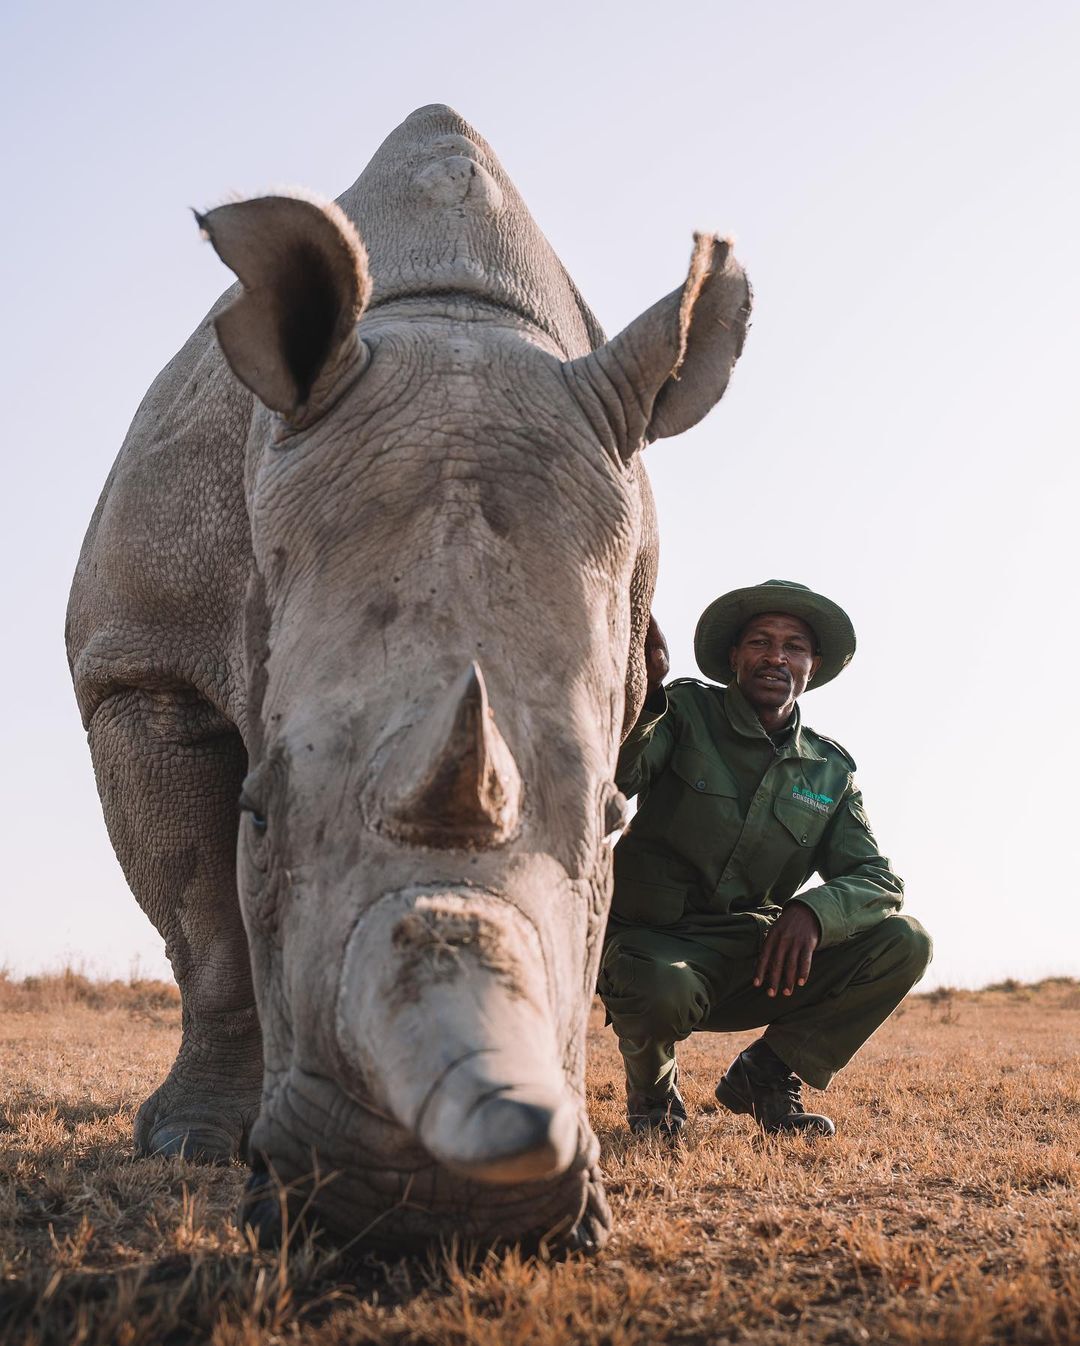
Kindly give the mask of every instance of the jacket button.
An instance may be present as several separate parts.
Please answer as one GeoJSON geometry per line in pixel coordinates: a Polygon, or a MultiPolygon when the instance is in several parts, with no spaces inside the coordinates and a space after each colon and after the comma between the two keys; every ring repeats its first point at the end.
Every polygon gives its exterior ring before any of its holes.
{"type": "Polygon", "coordinates": [[[695,788],[700,791],[703,791],[706,787],[706,781],[703,779],[699,779],[695,784],[695,788]]]}
{"type": "Polygon", "coordinates": [[[808,840],[808,835],[804,834],[801,839],[801,843],[806,844],[808,840]]]}

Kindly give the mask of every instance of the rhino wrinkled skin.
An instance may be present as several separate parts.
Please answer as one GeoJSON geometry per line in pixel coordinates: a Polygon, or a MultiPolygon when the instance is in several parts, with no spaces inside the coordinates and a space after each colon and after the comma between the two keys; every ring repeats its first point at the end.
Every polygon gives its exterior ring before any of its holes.
{"type": "Polygon", "coordinates": [[[611,887],[608,837],[623,818],[612,776],[621,735],[637,716],[645,690],[643,643],[657,566],[654,509],[638,451],[697,422],[720,397],[743,344],[750,290],[724,239],[697,235],[687,280],[608,342],[486,143],[451,109],[431,105],[397,127],[337,206],[287,195],[224,205],[198,221],[238,280],[158,377],[139,409],[91,521],[70,596],[67,648],[111,838],[135,895],[162,935],[183,997],[183,1042],[169,1076],[138,1112],[138,1151],[253,1163],[244,1217],[264,1233],[273,1220],[272,1179],[311,1199],[319,1222],[338,1236],[401,1249],[438,1237],[587,1249],[601,1246],[610,1224],[584,1101],[584,1040],[611,887]]]}

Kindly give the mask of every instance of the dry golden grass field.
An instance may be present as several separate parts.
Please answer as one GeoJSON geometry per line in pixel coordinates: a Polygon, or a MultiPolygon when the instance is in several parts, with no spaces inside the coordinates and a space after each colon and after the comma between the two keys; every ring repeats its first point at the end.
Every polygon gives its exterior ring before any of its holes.
{"type": "Polygon", "coordinates": [[[0,977],[0,1341],[6,1343],[210,1343],[233,1346],[279,1343],[482,1343],[486,1346],[669,1343],[1080,1343],[1080,983],[1061,981],[911,997],[828,1092],[840,1135],[831,1144],[761,1138],[748,1120],[714,1110],[710,1095],[717,1075],[747,1036],[695,1037],[681,1052],[692,1120],[687,1144],[677,1153],[628,1137],[623,1119],[621,1074],[614,1039],[594,1015],[588,1089],[617,1227],[600,1258],[552,1265],[505,1257],[466,1271],[449,1253],[410,1262],[349,1264],[325,1249],[298,1241],[282,1253],[254,1252],[231,1221],[245,1172],[130,1156],[133,1110],[171,1063],[180,1021],[175,989],[159,983],[94,983],[72,974],[18,982],[0,977]]]}

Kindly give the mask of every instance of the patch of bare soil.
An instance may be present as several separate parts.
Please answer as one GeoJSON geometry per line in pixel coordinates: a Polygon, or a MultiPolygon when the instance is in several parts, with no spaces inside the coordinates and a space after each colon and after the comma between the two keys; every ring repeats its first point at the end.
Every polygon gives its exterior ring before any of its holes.
{"type": "Polygon", "coordinates": [[[0,1342],[92,1346],[202,1342],[220,1346],[362,1343],[517,1346],[749,1343],[1041,1343],[1080,1344],[1080,984],[1063,980],[912,997],[869,1044],[826,1096],[840,1133],[831,1144],[762,1138],[749,1121],[714,1109],[714,1080],[750,1035],[696,1036],[681,1051],[691,1120],[688,1141],[678,1153],[627,1135],[615,1039],[593,1015],[588,1091],[616,1221],[612,1243],[598,1259],[553,1265],[504,1256],[467,1271],[450,1252],[411,1262],[353,1264],[298,1239],[280,1253],[256,1252],[232,1222],[245,1171],[131,1157],[134,1109],[165,1073],[178,1043],[179,1009],[175,988],[156,983],[96,983],[70,973],[16,983],[0,976],[0,1342]]]}

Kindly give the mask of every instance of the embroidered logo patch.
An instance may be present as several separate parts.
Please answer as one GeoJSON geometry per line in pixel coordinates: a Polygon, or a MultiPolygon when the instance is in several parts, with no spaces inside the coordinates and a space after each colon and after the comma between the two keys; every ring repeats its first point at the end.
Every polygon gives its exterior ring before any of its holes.
{"type": "Polygon", "coordinates": [[[813,809],[823,814],[827,814],[834,801],[831,797],[808,790],[793,784],[792,791],[792,799],[813,809]]]}

